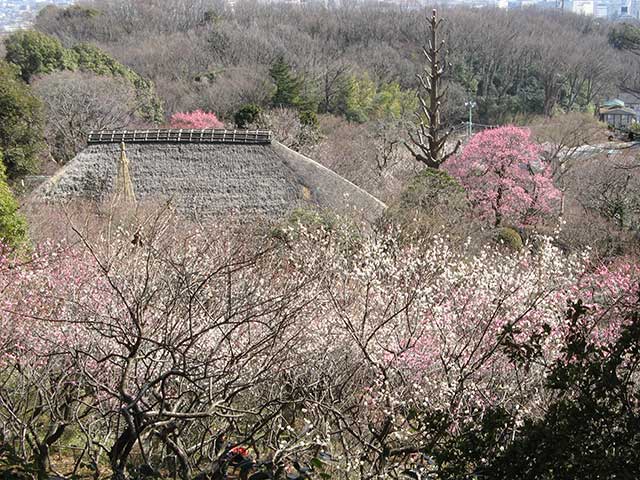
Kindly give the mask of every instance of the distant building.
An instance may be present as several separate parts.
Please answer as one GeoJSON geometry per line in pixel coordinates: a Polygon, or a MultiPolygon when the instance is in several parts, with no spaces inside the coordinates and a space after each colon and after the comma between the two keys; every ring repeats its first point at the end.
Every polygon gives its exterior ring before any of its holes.
{"type": "Polygon", "coordinates": [[[598,1],[595,6],[594,11],[594,16],[598,18],[608,18],[608,3],[605,1],[598,1]]]}
{"type": "Polygon", "coordinates": [[[629,93],[620,93],[617,98],[623,102],[626,108],[630,108],[634,110],[638,116],[639,121],[640,119],[640,94],[636,94],[628,92],[629,93]]]}
{"type": "Polygon", "coordinates": [[[594,0],[574,0],[573,2],[572,9],[573,13],[584,15],[593,16],[595,13],[595,9],[594,0]]]}
{"type": "Polygon", "coordinates": [[[625,21],[623,20],[640,19],[640,4],[638,0],[609,0],[608,5],[608,18],[612,20],[625,21]]]}
{"type": "Polygon", "coordinates": [[[606,123],[611,126],[616,128],[625,129],[629,128],[632,124],[637,122],[638,118],[638,113],[635,109],[625,105],[624,101],[618,99],[614,99],[605,102],[601,105],[598,111],[599,120],[606,123]]]}
{"type": "Polygon", "coordinates": [[[615,21],[640,21],[640,0],[506,0],[506,7],[505,0],[482,0],[489,5],[492,1],[502,8],[513,9],[518,9],[532,6],[543,9],[559,9],[572,12],[578,14],[600,18],[605,18],[615,21]]]}

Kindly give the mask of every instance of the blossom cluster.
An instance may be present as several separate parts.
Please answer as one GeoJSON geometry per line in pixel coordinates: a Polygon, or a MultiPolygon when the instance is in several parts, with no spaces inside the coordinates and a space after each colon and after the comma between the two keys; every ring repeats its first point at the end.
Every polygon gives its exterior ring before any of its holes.
{"type": "Polygon", "coordinates": [[[531,134],[528,129],[511,126],[506,126],[480,132],[472,137],[461,153],[449,160],[445,166],[448,172],[461,182],[468,194],[480,217],[485,218],[497,226],[510,224],[518,226],[535,224],[545,215],[553,211],[560,199],[560,192],[553,184],[551,167],[543,159],[540,146],[530,139],[531,134]]]}
{"type": "Polygon", "coordinates": [[[83,456],[102,451],[104,438],[110,438],[110,468],[115,472],[126,470],[134,443],[160,456],[149,461],[162,462],[165,455],[181,455],[184,476],[197,466],[203,448],[222,461],[229,456],[222,437],[248,455],[241,442],[249,437],[274,464],[319,451],[331,451],[331,469],[344,475],[387,472],[399,464],[379,465],[376,451],[417,452],[425,441],[425,427],[415,423],[421,412],[447,412],[449,432],[463,428],[480,411],[500,407],[526,417],[542,411],[547,400],[543,385],[549,367],[561,357],[568,333],[565,311],[569,303],[581,299],[590,311],[583,321],[594,339],[603,343],[616,336],[625,319],[625,310],[636,298],[640,269],[632,259],[597,265],[586,255],[568,255],[555,246],[553,238],[538,237],[522,251],[506,252],[490,245],[472,250],[439,235],[406,243],[394,232],[366,235],[336,227],[293,225],[276,235],[245,231],[245,226],[188,229],[160,218],[153,224],[130,225],[90,241],[61,245],[43,243],[27,258],[15,256],[6,248],[0,253],[0,326],[4,333],[0,346],[0,370],[15,380],[10,391],[0,385],[1,398],[12,398],[0,406],[11,440],[19,443],[24,422],[32,421],[49,433],[47,422],[77,425],[87,438],[83,456]],[[20,407],[35,396],[48,399],[39,418],[23,418],[20,407]],[[165,445],[158,451],[155,438],[165,445]]]}

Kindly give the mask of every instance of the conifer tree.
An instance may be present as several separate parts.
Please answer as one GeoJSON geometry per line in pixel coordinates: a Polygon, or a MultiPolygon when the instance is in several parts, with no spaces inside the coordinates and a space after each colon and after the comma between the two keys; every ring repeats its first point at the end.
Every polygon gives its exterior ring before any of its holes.
{"type": "Polygon", "coordinates": [[[302,88],[302,81],[292,72],[291,67],[285,60],[283,56],[279,56],[274,63],[269,72],[276,86],[276,90],[272,98],[272,104],[277,107],[298,107],[301,102],[300,96],[302,88]]]}
{"type": "Polygon", "coordinates": [[[442,102],[447,90],[441,90],[441,85],[446,66],[444,59],[444,40],[438,43],[438,31],[443,19],[438,19],[435,8],[431,17],[427,19],[429,31],[427,44],[423,49],[423,53],[427,61],[422,73],[417,75],[420,82],[420,92],[418,93],[419,107],[416,113],[418,124],[417,130],[408,132],[410,141],[404,143],[416,160],[431,168],[437,169],[452,155],[456,152],[459,146],[459,141],[451,151],[446,152],[446,143],[452,132],[451,130],[444,132],[441,125],[440,114],[442,102]]]}

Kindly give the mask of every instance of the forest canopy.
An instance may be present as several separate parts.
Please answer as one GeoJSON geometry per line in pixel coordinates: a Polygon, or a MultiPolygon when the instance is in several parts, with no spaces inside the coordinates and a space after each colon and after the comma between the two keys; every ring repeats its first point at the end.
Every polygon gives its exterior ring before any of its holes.
{"type": "MultiPolygon", "coordinates": [[[[236,2],[234,9],[217,0],[177,0],[169,10],[161,0],[145,0],[134,5],[118,0],[107,0],[66,8],[48,7],[39,14],[35,28],[57,38],[66,48],[82,43],[96,44],[144,77],[154,81],[170,113],[200,108],[229,118],[245,104],[282,104],[282,95],[268,73],[287,65],[296,81],[297,96],[316,106],[319,113],[328,112],[346,115],[351,119],[368,119],[372,107],[362,106],[363,94],[383,97],[402,106],[405,96],[417,87],[416,73],[420,70],[419,52],[423,42],[424,24],[418,11],[397,6],[348,3],[341,8],[327,8],[317,3],[298,8],[283,4],[270,5],[248,1],[236,2]],[[266,85],[274,89],[265,96],[266,85]]],[[[464,99],[473,98],[478,102],[477,114],[481,123],[500,123],[537,114],[592,110],[597,100],[615,94],[622,85],[633,87],[636,59],[620,46],[629,44],[607,24],[590,17],[531,9],[514,11],[446,7],[441,10],[452,71],[448,74],[449,92],[448,119],[451,124],[465,120],[464,99]]],[[[629,27],[624,37],[633,39],[629,27]]]]}

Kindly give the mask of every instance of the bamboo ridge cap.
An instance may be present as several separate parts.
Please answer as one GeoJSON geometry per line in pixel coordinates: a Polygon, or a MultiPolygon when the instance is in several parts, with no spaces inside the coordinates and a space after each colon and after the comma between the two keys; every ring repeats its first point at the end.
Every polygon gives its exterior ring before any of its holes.
{"type": "Polygon", "coordinates": [[[274,136],[270,130],[246,130],[212,129],[143,129],[139,130],[112,130],[90,131],[87,140],[88,144],[123,143],[226,143],[249,144],[268,144],[272,142],[274,136]]]}

